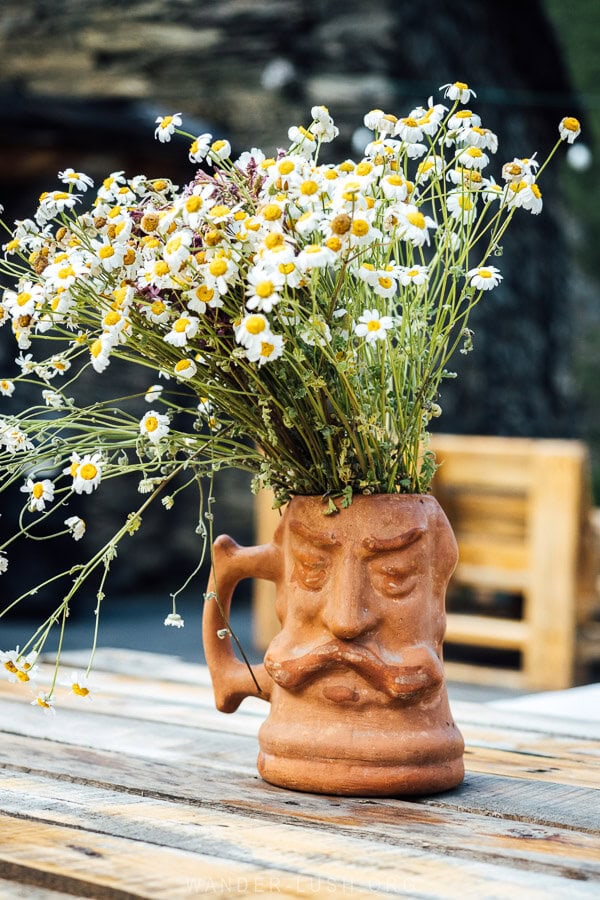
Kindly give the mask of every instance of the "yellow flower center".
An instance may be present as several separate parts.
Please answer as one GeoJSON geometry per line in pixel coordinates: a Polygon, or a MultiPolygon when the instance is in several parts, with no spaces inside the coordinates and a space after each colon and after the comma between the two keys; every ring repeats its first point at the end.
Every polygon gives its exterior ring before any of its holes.
{"type": "Polygon", "coordinates": [[[195,292],[196,296],[200,302],[207,303],[213,298],[215,293],[214,289],[209,288],[205,285],[202,285],[197,288],[195,292]]]}
{"type": "Polygon", "coordinates": [[[178,333],[183,333],[190,324],[190,320],[185,317],[180,317],[173,325],[173,330],[178,333]]]}
{"type": "Polygon", "coordinates": [[[98,469],[94,464],[90,463],[86,463],[79,468],[79,475],[82,479],[86,480],[92,480],[96,477],[98,473],[98,469]]]}
{"type": "Polygon", "coordinates": [[[164,312],[166,308],[164,302],[160,300],[155,300],[152,304],[150,308],[152,314],[156,315],[160,315],[164,312]]]}
{"type": "Polygon", "coordinates": [[[342,246],[342,242],[339,237],[334,235],[325,241],[325,245],[331,250],[337,253],[341,250],[342,246]]]}
{"type": "Polygon", "coordinates": [[[406,217],[410,224],[416,227],[421,229],[425,228],[426,223],[424,215],[418,211],[410,211],[406,217]]]}
{"type": "Polygon", "coordinates": [[[84,697],[89,695],[89,689],[81,686],[77,683],[72,683],[72,689],[73,693],[79,696],[84,697]]]}
{"type": "Polygon", "coordinates": [[[190,213],[194,213],[200,210],[203,204],[202,198],[196,195],[193,195],[186,200],[185,207],[186,211],[190,213]]]}
{"type": "Polygon", "coordinates": [[[40,499],[43,495],[44,491],[44,486],[40,481],[34,484],[31,492],[33,497],[36,499],[40,499]]]}
{"type": "Polygon", "coordinates": [[[249,333],[253,335],[257,335],[264,331],[266,327],[266,323],[263,317],[258,315],[252,315],[247,319],[246,324],[246,329],[249,333]]]}
{"type": "Polygon", "coordinates": [[[110,311],[104,318],[104,323],[107,327],[111,327],[117,324],[121,319],[121,314],[115,311],[110,311]]]}
{"type": "Polygon", "coordinates": [[[4,663],[4,668],[8,670],[10,672],[14,674],[18,672],[18,670],[14,663],[10,660],[9,660],[4,663]]]}
{"type": "Polygon", "coordinates": [[[262,298],[266,298],[272,295],[274,291],[274,287],[273,282],[269,280],[265,280],[257,284],[255,288],[255,294],[262,298]]]}
{"type": "Polygon", "coordinates": [[[563,119],[562,125],[565,129],[572,132],[577,132],[580,128],[580,123],[578,119],[574,117],[567,117],[563,119]]]}
{"type": "Polygon", "coordinates": [[[387,289],[391,288],[393,284],[392,279],[383,276],[378,279],[379,283],[382,288],[387,289]]]}
{"type": "Polygon", "coordinates": [[[358,237],[362,237],[368,234],[370,227],[368,222],[364,220],[355,220],[353,223],[351,228],[352,234],[358,237]]]}
{"type": "Polygon", "coordinates": [[[41,707],[46,709],[50,709],[50,704],[46,702],[45,698],[39,697],[37,699],[37,704],[41,707]]]}
{"type": "Polygon", "coordinates": [[[271,250],[277,247],[280,247],[284,245],[284,239],[283,235],[279,232],[273,232],[266,235],[264,242],[266,248],[271,250]]]}
{"type": "Polygon", "coordinates": [[[371,173],[373,166],[370,162],[363,161],[357,165],[354,173],[358,176],[365,176],[371,173]]]}
{"type": "Polygon", "coordinates": [[[301,194],[309,196],[316,194],[319,188],[318,183],[311,179],[308,179],[301,184],[300,189],[301,194]]]}
{"type": "Polygon", "coordinates": [[[215,152],[217,153],[224,149],[226,146],[226,141],[222,139],[216,141],[211,145],[211,149],[215,152]]]}
{"type": "Polygon", "coordinates": [[[289,275],[294,271],[295,267],[294,263],[291,262],[287,263],[283,263],[279,264],[278,268],[281,273],[285,275],[289,275]]]}
{"type": "Polygon", "coordinates": [[[155,263],[154,267],[154,271],[155,275],[160,276],[166,276],[169,272],[169,266],[164,260],[160,260],[155,263]]]}
{"type": "Polygon", "coordinates": [[[476,146],[472,146],[467,149],[467,155],[468,155],[473,158],[481,158],[483,154],[481,150],[477,147],[476,146]]]}
{"type": "Polygon", "coordinates": [[[478,270],[478,273],[479,277],[487,279],[492,277],[492,272],[488,269],[482,268],[478,270]]]}
{"type": "Polygon", "coordinates": [[[217,258],[212,260],[209,266],[209,270],[212,275],[216,277],[221,276],[227,272],[228,265],[226,260],[221,258],[217,258]]]}
{"type": "Polygon", "coordinates": [[[171,124],[173,120],[172,116],[168,115],[168,116],[163,117],[161,123],[161,127],[167,127],[171,124]]]}
{"type": "Polygon", "coordinates": [[[290,160],[282,160],[278,167],[279,172],[283,175],[287,175],[294,171],[296,165],[290,160]]]}
{"type": "Polygon", "coordinates": [[[380,321],[375,319],[373,319],[368,322],[367,327],[368,331],[373,332],[380,330],[381,324],[380,326],[380,321]]]}
{"type": "Polygon", "coordinates": [[[126,251],[123,257],[123,263],[126,265],[131,265],[135,261],[136,257],[135,250],[130,247],[126,251]]]}
{"type": "Polygon", "coordinates": [[[269,358],[272,353],[276,350],[274,345],[268,342],[261,342],[261,356],[264,357],[269,358]]]}
{"type": "Polygon", "coordinates": [[[215,218],[222,217],[228,215],[231,211],[230,207],[226,205],[222,204],[216,204],[210,211],[210,215],[215,218]]]}
{"type": "Polygon", "coordinates": [[[96,339],[92,344],[90,348],[90,352],[92,357],[96,358],[102,353],[103,347],[102,343],[100,339],[96,339]]]}
{"type": "Polygon", "coordinates": [[[277,204],[271,203],[265,206],[262,211],[262,215],[265,220],[270,221],[274,221],[280,218],[282,214],[281,208],[277,204]]]}
{"type": "Polygon", "coordinates": [[[541,199],[542,195],[542,193],[537,184],[533,183],[532,185],[531,183],[531,190],[534,195],[537,199],[541,199]]]}
{"type": "Polygon", "coordinates": [[[400,120],[405,125],[409,127],[414,128],[418,127],[418,123],[419,124],[417,120],[411,117],[407,117],[400,120]]]}
{"type": "Polygon", "coordinates": [[[459,111],[455,113],[455,117],[459,119],[467,119],[472,118],[473,114],[472,111],[468,110],[459,110],[459,111]]]}
{"type": "Polygon", "coordinates": [[[158,419],[154,416],[148,416],[145,420],[145,426],[146,431],[150,432],[154,432],[158,427],[158,419]]]}
{"type": "Polygon", "coordinates": [[[31,299],[31,294],[27,292],[23,292],[18,294],[16,299],[17,305],[22,307],[28,303],[31,299]]]}
{"type": "Polygon", "coordinates": [[[420,270],[413,268],[407,272],[407,275],[410,277],[414,277],[418,275],[420,270]]]}
{"type": "Polygon", "coordinates": [[[30,680],[29,676],[28,675],[25,671],[16,671],[16,676],[19,681],[23,683],[29,682],[30,680]]]}
{"type": "Polygon", "coordinates": [[[175,365],[174,369],[176,373],[181,373],[187,370],[191,365],[191,361],[188,359],[180,359],[175,365]]]}

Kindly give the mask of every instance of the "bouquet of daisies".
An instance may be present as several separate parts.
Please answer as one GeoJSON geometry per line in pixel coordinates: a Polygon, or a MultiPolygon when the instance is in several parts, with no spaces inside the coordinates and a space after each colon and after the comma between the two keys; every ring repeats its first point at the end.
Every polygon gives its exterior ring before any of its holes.
{"type": "MultiPolygon", "coordinates": [[[[116,527],[114,537],[86,563],[56,575],[67,579],[59,605],[22,650],[4,654],[8,673],[23,681],[52,627],[64,628],[73,597],[94,571],[100,573],[99,599],[120,539],[138,529],[147,506],[159,497],[169,510],[182,486],[171,491],[177,475],[203,493],[218,468],[231,465],[252,472],[255,489],[270,487],[280,505],[294,495],[323,495],[350,503],[356,493],[427,492],[436,466],[426,442],[430,420],[440,414],[439,389],[455,351],[471,349],[469,316],[474,306],[503,280],[493,260],[507,226],[518,210],[539,214],[543,201],[537,179],[562,140],[572,143],[580,131],[577,119],[562,119],[558,142],[542,165],[534,155],[501,164],[497,181],[488,173],[499,140],[466,105],[474,95],[467,85],[444,85],[444,103],[429,101],[403,117],[372,109],[363,121],[372,134],[362,159],[320,163],[320,148],[339,133],[326,107],[313,107],[308,125],[291,127],[287,146],[269,157],[256,147],[232,160],[229,141],[185,132],[180,114],[158,118],[154,136],[165,142],[175,133],[190,138],[189,159],[200,167],[190,183],[179,189],[170,180],[113,172],[86,203],[92,179],[69,168],[60,173],[61,188],[42,194],[34,218],[17,222],[3,248],[0,320],[15,336],[17,376],[0,379],[0,394],[12,398],[0,420],[1,490],[18,483],[24,502],[14,534],[0,549],[0,572],[9,565],[12,540],[35,537],[52,520],[77,541],[85,535],[85,521],[68,510],[72,497],[106,489],[113,478],[136,474],[141,500],[116,527]],[[110,393],[111,363],[145,373],[143,388],[124,398],[110,393]],[[102,398],[89,403],[76,394],[82,384],[102,398]],[[22,386],[29,403],[17,403],[22,386]],[[92,380],[99,379],[104,389],[94,392],[92,380]]],[[[210,539],[210,486],[207,512],[201,514],[198,531],[210,539]]],[[[166,623],[181,624],[174,605],[166,623]]]]}

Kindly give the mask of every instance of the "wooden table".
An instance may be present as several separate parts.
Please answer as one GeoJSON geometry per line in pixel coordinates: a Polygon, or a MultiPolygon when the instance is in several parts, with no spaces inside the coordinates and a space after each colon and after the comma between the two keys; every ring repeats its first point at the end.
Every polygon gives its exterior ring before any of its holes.
{"type": "MultiPolygon", "coordinates": [[[[497,710],[484,704],[454,702],[454,714],[467,742],[465,784],[453,792],[418,800],[347,799],[290,792],[263,783],[255,772],[256,734],[266,710],[260,700],[248,701],[231,717],[215,712],[206,669],[165,657],[124,651],[100,651],[96,663],[94,699],[88,702],[60,694],[56,716],[46,716],[30,704],[25,686],[0,683],[0,898],[53,898],[68,895],[89,898],[147,898],[330,897],[523,898],[527,900],[600,896],[600,727],[597,723],[545,718],[497,710]]],[[[75,667],[84,661],[69,655],[75,667]]]]}

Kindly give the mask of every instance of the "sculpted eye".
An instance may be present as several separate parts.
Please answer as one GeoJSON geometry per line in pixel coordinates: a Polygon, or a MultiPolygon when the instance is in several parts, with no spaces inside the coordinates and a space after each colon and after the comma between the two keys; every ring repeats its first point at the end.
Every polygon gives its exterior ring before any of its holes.
{"type": "Polygon", "coordinates": [[[374,578],[380,591],[385,594],[392,597],[401,598],[408,596],[415,589],[417,581],[417,577],[414,572],[390,567],[383,567],[374,574],[374,578]]]}
{"type": "Polygon", "coordinates": [[[296,574],[299,581],[308,589],[317,589],[321,587],[325,580],[327,569],[327,560],[321,557],[304,554],[296,554],[296,574]]]}

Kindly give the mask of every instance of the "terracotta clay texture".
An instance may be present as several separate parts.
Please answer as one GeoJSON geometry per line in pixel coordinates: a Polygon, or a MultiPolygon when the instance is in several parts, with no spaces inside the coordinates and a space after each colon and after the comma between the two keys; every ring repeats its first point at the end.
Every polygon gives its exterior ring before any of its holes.
{"type": "Polygon", "coordinates": [[[259,696],[271,702],[270,712],[259,733],[258,771],[267,782],[296,790],[362,796],[385,796],[432,793],[453,788],[463,780],[463,740],[450,713],[442,663],[446,588],[457,561],[456,540],[440,505],[430,495],[386,495],[356,496],[350,506],[328,516],[321,497],[296,497],[289,503],[271,544],[244,548],[225,535],[214,544],[214,563],[204,613],[203,638],[218,709],[232,713],[245,696],[259,696]],[[276,583],[278,617],[283,627],[267,649],[263,665],[253,667],[255,683],[246,665],[236,658],[229,636],[217,636],[225,624],[218,605],[228,617],[233,590],[241,578],[268,578],[276,583]]]}

